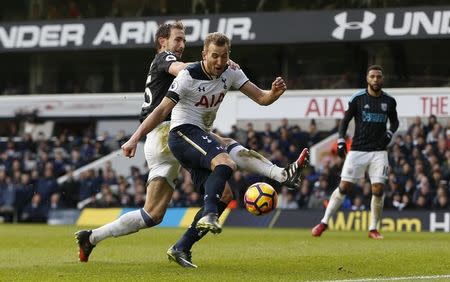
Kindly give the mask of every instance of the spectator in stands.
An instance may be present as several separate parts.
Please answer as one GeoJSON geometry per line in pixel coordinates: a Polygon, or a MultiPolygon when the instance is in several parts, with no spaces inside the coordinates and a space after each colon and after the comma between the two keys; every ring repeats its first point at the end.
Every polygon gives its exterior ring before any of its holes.
{"type": "Polygon", "coordinates": [[[128,191],[130,186],[129,186],[128,182],[124,181],[118,183],[118,195],[117,197],[119,201],[120,206],[125,207],[129,207],[133,206],[132,196],[128,191]]]}
{"type": "Polygon", "coordinates": [[[110,186],[108,183],[102,183],[100,193],[94,198],[96,198],[94,203],[92,204],[96,207],[104,208],[115,207],[119,206],[119,203],[115,196],[114,196],[110,186]]]}
{"type": "Polygon", "coordinates": [[[433,208],[439,210],[445,210],[449,208],[448,195],[448,191],[444,181],[443,180],[437,189],[437,192],[435,197],[433,200],[433,208]]]}
{"type": "Polygon", "coordinates": [[[317,127],[316,123],[314,119],[312,119],[309,126],[309,139],[310,141],[309,146],[311,146],[317,143],[322,139],[320,133],[317,129],[317,127]]]}
{"type": "Polygon", "coordinates": [[[268,137],[273,139],[277,137],[276,133],[272,130],[272,124],[268,122],[264,124],[264,131],[260,134],[264,137],[268,137]]]}
{"type": "Polygon", "coordinates": [[[60,189],[61,197],[61,201],[64,206],[68,208],[76,208],[76,206],[80,199],[79,200],[80,194],[80,182],[74,178],[73,173],[73,169],[70,169],[67,174],[68,178],[65,182],[61,184],[60,189]]]}
{"type": "Polygon", "coordinates": [[[28,203],[25,207],[22,213],[21,217],[21,221],[30,222],[45,222],[47,221],[49,206],[43,203],[42,200],[41,194],[37,193],[32,196],[31,202],[28,203]]]}
{"type": "Polygon", "coordinates": [[[308,203],[310,199],[310,183],[308,179],[304,179],[301,184],[301,187],[297,197],[297,201],[299,209],[305,209],[308,207],[308,203]]]}
{"type": "Polygon", "coordinates": [[[169,207],[186,207],[187,205],[183,198],[182,194],[179,189],[175,189],[170,202],[169,205],[169,207]]]}
{"type": "Polygon", "coordinates": [[[244,207],[243,197],[249,185],[246,181],[241,171],[237,170],[233,174],[232,178],[228,182],[233,192],[234,197],[238,202],[238,206],[243,207],[244,207]]]}
{"type": "Polygon", "coordinates": [[[328,197],[326,192],[328,188],[328,181],[323,177],[322,176],[319,180],[314,183],[314,187],[310,197],[310,199],[308,203],[308,208],[311,209],[323,209],[326,205],[328,197]]]}
{"type": "Polygon", "coordinates": [[[50,207],[50,200],[52,195],[56,193],[58,193],[59,187],[55,177],[54,176],[53,171],[54,169],[52,163],[48,163],[45,165],[43,178],[40,178],[37,183],[35,192],[41,196],[39,200],[39,202],[43,205],[47,207],[50,207]]]}
{"type": "Polygon", "coordinates": [[[295,199],[293,191],[289,191],[287,187],[285,186],[283,186],[281,190],[281,192],[278,196],[278,203],[277,208],[284,209],[297,209],[299,208],[298,204],[295,199]]]}
{"type": "Polygon", "coordinates": [[[247,142],[247,132],[244,130],[235,125],[233,125],[231,131],[231,132],[229,135],[229,137],[237,141],[238,143],[242,144],[246,144],[247,142]]]}
{"type": "Polygon", "coordinates": [[[90,200],[91,202],[95,201],[95,195],[100,191],[98,183],[95,178],[95,174],[93,170],[91,169],[86,171],[85,171],[80,174],[80,187],[79,200],[80,202],[85,200],[90,199],[86,204],[88,204],[90,200]]]}
{"type": "Polygon", "coordinates": [[[8,178],[4,169],[0,169],[0,215],[7,217],[7,221],[12,221],[12,216],[14,212],[15,197],[15,193],[14,186],[8,178]]]}
{"type": "Polygon", "coordinates": [[[199,207],[203,206],[203,200],[201,196],[198,192],[194,191],[191,192],[187,194],[186,202],[186,206],[189,207],[199,207]]]}
{"type": "Polygon", "coordinates": [[[428,118],[428,123],[424,128],[424,133],[423,131],[424,136],[427,136],[428,133],[432,131],[435,125],[436,123],[437,125],[437,117],[434,115],[430,115],[428,118]]]}
{"type": "Polygon", "coordinates": [[[358,195],[359,196],[354,197],[354,199],[352,201],[351,210],[354,211],[362,211],[367,209],[368,208],[364,205],[362,197],[358,195]]]}
{"type": "Polygon", "coordinates": [[[84,161],[82,159],[80,152],[78,148],[73,148],[73,150],[71,152],[71,159],[70,159],[68,164],[73,167],[75,168],[79,168],[83,166],[84,165],[84,161]]]}
{"type": "Polygon", "coordinates": [[[426,176],[422,176],[418,185],[418,187],[414,195],[413,196],[413,200],[416,206],[420,208],[429,209],[432,205],[432,201],[434,197],[432,191],[430,190],[430,186],[428,178],[426,176]]]}

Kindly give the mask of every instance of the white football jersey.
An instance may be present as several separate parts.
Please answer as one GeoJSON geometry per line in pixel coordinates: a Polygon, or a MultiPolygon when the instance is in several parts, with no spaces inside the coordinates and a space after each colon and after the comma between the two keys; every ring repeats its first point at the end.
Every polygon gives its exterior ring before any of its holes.
{"type": "Polygon", "coordinates": [[[185,69],[180,72],[171,85],[166,96],[174,101],[176,104],[172,111],[171,118],[171,129],[183,124],[192,124],[197,126],[206,131],[210,131],[221,103],[230,87],[238,89],[249,80],[241,69],[234,70],[228,67],[217,79],[212,77],[204,71],[202,62],[191,64],[185,69]]]}

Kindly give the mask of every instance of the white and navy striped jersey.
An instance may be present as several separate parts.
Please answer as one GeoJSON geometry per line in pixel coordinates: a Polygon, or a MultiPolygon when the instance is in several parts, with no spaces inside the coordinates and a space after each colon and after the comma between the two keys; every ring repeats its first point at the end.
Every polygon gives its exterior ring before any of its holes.
{"type": "Polygon", "coordinates": [[[171,124],[171,129],[183,124],[192,124],[197,126],[206,131],[210,131],[221,103],[230,87],[240,89],[248,80],[247,76],[239,69],[234,70],[230,68],[226,68],[224,72],[217,78],[210,76],[205,70],[202,62],[197,62],[189,65],[185,70],[180,72],[171,85],[166,96],[176,103],[172,111],[171,124]]]}

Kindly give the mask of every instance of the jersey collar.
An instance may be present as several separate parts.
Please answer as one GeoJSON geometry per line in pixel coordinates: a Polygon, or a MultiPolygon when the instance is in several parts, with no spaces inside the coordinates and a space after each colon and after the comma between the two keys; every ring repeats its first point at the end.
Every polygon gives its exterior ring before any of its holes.
{"type": "Polygon", "coordinates": [[[201,62],[200,60],[201,68],[203,72],[210,80],[217,79],[221,76],[221,74],[227,70],[228,66],[226,66],[224,70],[220,75],[216,76],[208,73],[205,66],[203,62],[203,59],[201,62]]]}

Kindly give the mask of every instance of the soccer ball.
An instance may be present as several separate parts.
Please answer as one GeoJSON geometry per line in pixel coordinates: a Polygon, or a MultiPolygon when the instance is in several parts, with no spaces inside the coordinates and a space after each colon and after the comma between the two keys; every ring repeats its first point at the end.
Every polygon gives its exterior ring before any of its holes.
{"type": "Polygon", "coordinates": [[[244,196],[244,201],[247,211],[254,215],[258,215],[257,216],[266,214],[276,208],[278,196],[274,188],[270,185],[266,183],[262,182],[258,182],[253,184],[249,186],[244,196]]]}

